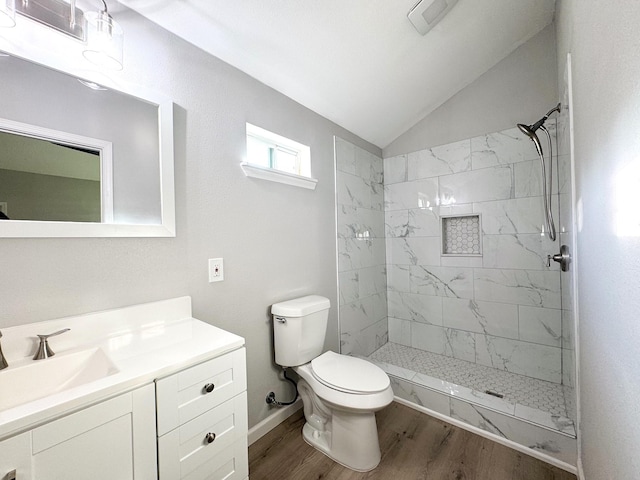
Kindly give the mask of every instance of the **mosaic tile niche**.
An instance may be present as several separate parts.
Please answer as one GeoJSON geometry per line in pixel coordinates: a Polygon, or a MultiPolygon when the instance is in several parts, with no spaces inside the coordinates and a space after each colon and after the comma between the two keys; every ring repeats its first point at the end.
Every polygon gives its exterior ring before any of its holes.
{"type": "Polygon", "coordinates": [[[443,255],[481,255],[480,215],[467,215],[465,216],[442,217],[442,251],[443,255]]]}

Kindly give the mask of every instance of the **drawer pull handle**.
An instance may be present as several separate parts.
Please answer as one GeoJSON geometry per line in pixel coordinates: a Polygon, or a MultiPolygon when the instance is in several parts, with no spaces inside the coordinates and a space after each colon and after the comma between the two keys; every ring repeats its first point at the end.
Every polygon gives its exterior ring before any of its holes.
{"type": "Polygon", "coordinates": [[[205,440],[207,444],[211,444],[215,439],[217,434],[209,432],[205,437],[205,440]]]}
{"type": "Polygon", "coordinates": [[[203,388],[203,393],[210,393],[214,390],[215,386],[215,385],[211,383],[207,383],[203,388]]]}
{"type": "Polygon", "coordinates": [[[16,480],[17,478],[17,471],[15,470],[11,470],[13,471],[8,472],[4,478],[7,480],[16,480]]]}

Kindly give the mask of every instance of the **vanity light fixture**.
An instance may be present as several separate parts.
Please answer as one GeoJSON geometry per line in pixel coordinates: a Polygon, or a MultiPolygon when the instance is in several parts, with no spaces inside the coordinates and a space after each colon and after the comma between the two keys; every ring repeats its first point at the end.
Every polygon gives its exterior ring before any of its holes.
{"type": "Polygon", "coordinates": [[[86,33],[86,42],[83,54],[91,63],[114,70],[121,70],[123,67],[122,59],[123,53],[123,30],[108,12],[107,4],[105,0],[101,0],[105,9],[95,12],[89,12],[85,14],[86,25],[85,29],[86,33]]]}
{"type": "Polygon", "coordinates": [[[99,0],[103,6],[97,11],[90,11],[86,12],[76,6],[76,0],[65,1],[61,0],[0,0],[0,26],[11,27],[15,25],[15,12],[21,15],[83,42],[85,46],[83,54],[86,59],[99,66],[120,71],[123,67],[123,31],[119,24],[109,15],[106,0],[99,0]]]}

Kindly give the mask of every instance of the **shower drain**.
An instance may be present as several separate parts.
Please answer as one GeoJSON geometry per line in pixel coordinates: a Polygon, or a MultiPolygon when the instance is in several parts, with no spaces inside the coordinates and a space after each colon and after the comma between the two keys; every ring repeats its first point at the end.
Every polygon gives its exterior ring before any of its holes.
{"type": "Polygon", "coordinates": [[[500,398],[504,398],[504,395],[490,390],[485,390],[485,392],[486,394],[494,396],[500,398]]]}

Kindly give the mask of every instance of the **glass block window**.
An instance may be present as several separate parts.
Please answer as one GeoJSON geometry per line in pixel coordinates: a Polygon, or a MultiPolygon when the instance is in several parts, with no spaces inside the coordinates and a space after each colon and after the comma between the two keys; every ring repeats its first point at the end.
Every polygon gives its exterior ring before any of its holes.
{"type": "Polygon", "coordinates": [[[465,215],[464,216],[442,217],[442,231],[443,255],[482,255],[481,242],[480,215],[465,215]]]}

